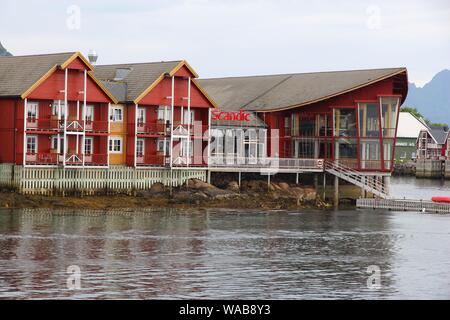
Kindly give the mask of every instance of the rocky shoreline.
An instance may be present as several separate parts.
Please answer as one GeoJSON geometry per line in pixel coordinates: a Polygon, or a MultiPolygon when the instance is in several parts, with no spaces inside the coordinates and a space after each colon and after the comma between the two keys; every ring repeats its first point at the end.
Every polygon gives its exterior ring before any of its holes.
{"type": "Polygon", "coordinates": [[[196,179],[189,181],[186,186],[170,190],[161,184],[154,184],[149,191],[138,191],[133,195],[122,195],[124,194],[89,196],[51,196],[23,195],[11,190],[3,190],[0,194],[0,208],[22,208],[75,209],[79,208],[88,209],[152,208],[219,208],[242,209],[297,209],[301,208],[322,209],[332,208],[332,206],[319,198],[315,189],[309,187],[294,185],[282,182],[268,184],[264,181],[244,181],[240,189],[236,181],[229,182],[226,188],[219,188],[196,179]]]}

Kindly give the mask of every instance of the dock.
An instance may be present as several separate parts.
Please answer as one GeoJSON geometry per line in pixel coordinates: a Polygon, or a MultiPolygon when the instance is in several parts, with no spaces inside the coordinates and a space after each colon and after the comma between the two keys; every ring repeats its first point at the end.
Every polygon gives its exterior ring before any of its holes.
{"type": "Polygon", "coordinates": [[[407,211],[427,213],[450,214],[450,203],[438,203],[430,201],[424,200],[398,199],[357,199],[357,208],[366,209],[381,209],[393,211],[407,211]]]}

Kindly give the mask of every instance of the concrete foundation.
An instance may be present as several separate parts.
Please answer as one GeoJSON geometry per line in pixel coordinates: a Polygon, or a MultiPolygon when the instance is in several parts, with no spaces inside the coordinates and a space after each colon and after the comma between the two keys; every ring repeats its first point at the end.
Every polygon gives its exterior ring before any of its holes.
{"type": "Polygon", "coordinates": [[[445,177],[446,179],[450,179],[450,160],[447,160],[445,163],[445,177]]]}
{"type": "Polygon", "coordinates": [[[444,161],[438,160],[417,160],[416,165],[416,177],[419,178],[440,178],[444,177],[445,171],[445,167],[446,165],[444,161]]]}

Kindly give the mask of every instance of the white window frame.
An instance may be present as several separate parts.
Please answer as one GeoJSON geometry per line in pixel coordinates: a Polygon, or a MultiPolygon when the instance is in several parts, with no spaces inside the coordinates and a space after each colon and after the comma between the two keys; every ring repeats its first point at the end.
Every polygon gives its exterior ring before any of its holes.
{"type": "Polygon", "coordinates": [[[144,107],[138,107],[137,112],[137,121],[138,125],[141,125],[146,123],[146,108],[144,107]]]}
{"type": "Polygon", "coordinates": [[[171,111],[171,107],[169,106],[159,106],[157,110],[157,120],[160,121],[162,121],[161,120],[165,122],[170,121],[171,117],[170,115],[171,111]],[[162,118],[161,116],[162,113],[162,118]]]}
{"type": "Polygon", "coordinates": [[[29,135],[27,136],[26,145],[26,154],[31,154],[33,155],[38,153],[38,137],[35,135],[29,135]],[[34,148],[35,148],[34,152],[29,152],[29,147],[28,149],[29,144],[29,140],[32,140],[30,139],[34,139],[34,148]]]}
{"type": "Polygon", "coordinates": [[[39,117],[39,103],[37,102],[28,102],[27,105],[27,119],[38,119],[39,117]],[[34,112],[34,117],[32,114],[30,117],[30,112],[34,112]]]}
{"type": "Polygon", "coordinates": [[[92,137],[85,137],[84,140],[84,154],[87,155],[93,155],[94,153],[94,138],[92,137]],[[87,145],[87,141],[90,141],[90,149],[91,149],[89,153],[87,152],[86,148],[88,144],[87,145]]]}
{"type": "Polygon", "coordinates": [[[94,105],[86,105],[85,116],[86,123],[87,122],[93,122],[94,120],[94,113],[95,115],[94,109],[94,105]]]}
{"type": "Polygon", "coordinates": [[[54,100],[52,104],[52,115],[54,116],[58,116],[58,115],[59,105],[61,109],[61,119],[63,119],[65,115],[65,101],[63,100],[54,100]]]}
{"type": "Polygon", "coordinates": [[[112,105],[111,107],[110,120],[113,122],[123,122],[124,116],[124,110],[123,106],[119,105],[112,105]],[[115,112],[120,111],[120,113],[117,113],[115,112]]]}
{"type": "Polygon", "coordinates": [[[190,114],[191,118],[190,119],[190,123],[188,123],[189,111],[188,109],[184,109],[183,112],[183,124],[185,125],[189,125],[193,126],[195,119],[195,110],[190,109],[190,114]]]}
{"type": "Polygon", "coordinates": [[[136,156],[139,157],[144,157],[145,155],[145,139],[137,139],[136,142],[136,156]],[[139,155],[139,146],[142,142],[142,148],[141,155],[139,155]]]}
{"type": "Polygon", "coordinates": [[[109,138],[108,149],[109,147],[109,152],[112,154],[122,154],[123,152],[123,138],[121,137],[114,137],[114,136],[109,138]],[[116,146],[113,144],[117,141],[119,141],[119,145],[118,143],[119,150],[114,150],[116,146]]]}
{"type": "Polygon", "coordinates": [[[165,156],[169,156],[170,154],[170,149],[169,151],[170,145],[170,139],[158,139],[157,142],[157,152],[163,152],[165,156]]]}

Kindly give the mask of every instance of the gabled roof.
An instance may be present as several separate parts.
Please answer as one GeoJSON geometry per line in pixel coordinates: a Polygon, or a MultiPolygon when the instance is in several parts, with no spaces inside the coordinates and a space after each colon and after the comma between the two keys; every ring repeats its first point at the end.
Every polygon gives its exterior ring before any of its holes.
{"type": "Polygon", "coordinates": [[[30,88],[44,76],[52,71],[56,70],[56,66],[60,66],[70,59],[76,52],[69,52],[67,53],[22,56],[14,56],[0,57],[0,96],[20,96],[30,88]]]}
{"type": "Polygon", "coordinates": [[[259,76],[209,79],[199,80],[202,86],[219,105],[222,110],[236,111],[241,109],[262,112],[285,110],[321,101],[348,92],[358,89],[399,74],[408,72],[405,68],[393,68],[389,69],[380,69],[349,71],[326,72],[259,76]]]}
{"type": "Polygon", "coordinates": [[[428,130],[427,125],[422,121],[409,112],[400,112],[398,125],[397,132],[397,138],[410,138],[417,139],[421,130],[428,130]]]}
{"type": "Polygon", "coordinates": [[[37,55],[0,57],[0,96],[7,97],[14,97],[19,96],[24,98],[49,77],[59,68],[63,69],[70,65],[75,59],[80,58],[86,65],[88,70],[88,74],[91,79],[98,84],[101,89],[110,97],[113,102],[117,102],[114,97],[95,77],[92,73],[93,67],[84,57],[80,52],[69,52],[65,53],[47,54],[37,55]]]}
{"type": "Polygon", "coordinates": [[[126,87],[125,95],[122,91],[119,96],[115,97],[121,102],[135,102],[144,92],[161,81],[165,74],[169,74],[180,65],[181,61],[171,61],[167,62],[141,63],[106,65],[101,65],[95,66],[95,74],[97,78],[101,79],[104,84],[109,88],[118,87],[122,86],[121,90],[126,87]],[[129,69],[128,73],[124,78],[119,81],[114,81],[117,69],[129,69]]]}
{"type": "Polygon", "coordinates": [[[431,128],[430,126],[429,132],[430,134],[436,142],[438,144],[446,144],[448,136],[450,131],[447,129],[449,128],[432,126],[431,128]]]}

